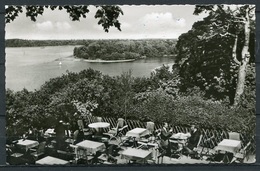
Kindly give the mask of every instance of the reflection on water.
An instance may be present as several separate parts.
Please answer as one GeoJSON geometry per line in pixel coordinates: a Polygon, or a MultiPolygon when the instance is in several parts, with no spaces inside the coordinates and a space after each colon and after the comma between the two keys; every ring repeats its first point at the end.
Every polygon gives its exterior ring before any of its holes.
{"type": "Polygon", "coordinates": [[[60,76],[68,71],[73,72],[78,72],[90,68],[101,71],[103,74],[107,74],[111,76],[119,75],[124,72],[131,70],[133,76],[139,77],[146,76],[150,76],[150,72],[156,67],[160,66],[164,64],[173,63],[173,59],[166,58],[146,59],[142,59],[131,62],[117,63],[90,63],[82,61],[77,60],[73,60],[71,57],[73,53],[74,46],[56,46],[54,47],[47,47],[43,48],[39,47],[17,48],[6,48],[6,87],[17,91],[25,88],[29,90],[32,90],[40,88],[40,86],[50,79],[55,77],[60,76]]]}

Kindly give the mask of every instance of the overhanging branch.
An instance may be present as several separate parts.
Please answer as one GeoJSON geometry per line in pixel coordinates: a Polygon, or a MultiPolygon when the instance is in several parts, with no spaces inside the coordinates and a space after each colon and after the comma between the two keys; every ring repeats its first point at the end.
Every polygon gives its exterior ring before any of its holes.
{"type": "Polygon", "coordinates": [[[236,53],[237,49],[237,45],[238,37],[236,34],[235,39],[235,40],[232,51],[232,55],[233,59],[236,64],[241,65],[241,61],[240,63],[237,59],[237,54],[236,53]]]}

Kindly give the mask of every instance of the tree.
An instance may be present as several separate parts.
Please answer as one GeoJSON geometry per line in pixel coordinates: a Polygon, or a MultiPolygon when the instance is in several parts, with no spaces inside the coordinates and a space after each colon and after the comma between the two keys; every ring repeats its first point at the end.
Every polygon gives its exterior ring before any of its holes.
{"type": "MultiPolygon", "coordinates": [[[[19,15],[21,13],[25,11],[26,13],[26,17],[29,17],[32,21],[36,21],[36,18],[44,13],[45,9],[49,8],[52,10],[66,10],[66,11],[69,15],[70,19],[73,21],[78,21],[82,18],[86,18],[86,15],[89,11],[88,6],[81,5],[75,6],[33,6],[29,5],[24,7],[20,6],[8,6],[5,10],[5,22],[8,23],[15,20],[19,15]]],[[[103,5],[99,5],[101,6],[96,6],[97,10],[95,16],[95,18],[99,19],[97,24],[102,25],[102,26],[106,33],[107,32],[108,32],[110,27],[115,27],[119,30],[121,31],[120,25],[121,27],[121,25],[118,19],[120,15],[123,15],[123,12],[119,6],[103,5]]]]}
{"type": "Polygon", "coordinates": [[[249,49],[250,37],[251,29],[254,29],[254,25],[252,25],[252,20],[255,16],[253,9],[256,7],[254,6],[246,5],[238,7],[233,10],[227,6],[226,10],[223,5],[218,5],[216,10],[212,5],[208,6],[197,6],[195,10],[194,14],[198,14],[205,10],[210,11],[210,15],[215,16],[216,20],[211,23],[215,25],[220,29],[215,33],[224,36],[230,35],[235,37],[232,52],[232,57],[234,62],[239,66],[238,73],[236,89],[233,106],[237,106],[239,104],[241,97],[244,92],[245,82],[246,82],[247,68],[251,57],[249,49]],[[241,54],[241,58],[239,61],[237,57],[238,35],[241,32],[243,32],[243,40],[240,40],[243,42],[241,54]],[[217,19],[225,20],[230,23],[226,25],[220,25],[216,24],[217,19]],[[228,16],[229,17],[221,18],[224,16],[228,16]],[[233,29],[228,29],[231,27],[233,29]]]}
{"type": "Polygon", "coordinates": [[[187,86],[191,86],[196,85],[208,92],[208,95],[222,99],[226,96],[229,96],[230,102],[234,106],[238,106],[242,95],[244,91],[244,87],[246,83],[246,78],[248,65],[254,62],[254,30],[255,28],[253,6],[248,5],[238,6],[234,9],[229,6],[221,5],[214,6],[213,5],[196,6],[194,14],[199,14],[204,11],[208,12],[208,16],[202,21],[194,23],[192,30],[180,36],[179,40],[176,46],[178,52],[177,61],[180,68],[180,74],[182,77],[182,82],[187,86]]]}

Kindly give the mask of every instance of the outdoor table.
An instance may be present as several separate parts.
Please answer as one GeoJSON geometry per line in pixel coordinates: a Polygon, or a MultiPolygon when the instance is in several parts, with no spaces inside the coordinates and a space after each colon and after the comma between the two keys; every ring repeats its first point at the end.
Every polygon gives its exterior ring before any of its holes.
{"type": "Polygon", "coordinates": [[[228,162],[230,162],[228,157],[228,153],[227,155],[228,151],[229,153],[233,153],[235,155],[238,150],[239,152],[239,150],[241,147],[241,141],[228,139],[223,139],[217,146],[215,149],[217,151],[224,151],[225,153],[224,158],[223,156],[223,161],[226,158],[228,162]]]}
{"type": "Polygon", "coordinates": [[[30,140],[25,139],[27,140],[20,139],[16,145],[19,147],[21,147],[21,148],[26,150],[27,152],[27,150],[35,147],[39,145],[40,144],[36,141],[30,140]]]}
{"type": "Polygon", "coordinates": [[[152,151],[143,150],[141,149],[131,148],[127,148],[127,149],[123,151],[121,155],[122,155],[122,157],[129,160],[129,161],[132,160],[141,160],[145,163],[149,158],[152,158],[152,151]]]}
{"type": "Polygon", "coordinates": [[[69,161],[64,160],[57,158],[49,156],[45,157],[37,161],[36,160],[36,164],[45,165],[60,165],[69,164],[69,161]]]}
{"type": "Polygon", "coordinates": [[[169,141],[174,143],[183,144],[184,145],[187,141],[187,140],[190,136],[190,135],[188,132],[187,134],[183,133],[176,133],[178,134],[174,134],[170,137],[169,141]]]}
{"type": "Polygon", "coordinates": [[[69,144],[73,144],[74,140],[75,139],[69,138],[64,141],[69,144]]]}
{"type": "Polygon", "coordinates": [[[174,134],[169,138],[169,142],[172,143],[178,144],[178,149],[181,150],[183,149],[186,144],[189,137],[190,137],[190,133],[185,133],[187,134],[183,133],[176,133],[178,134],[174,134]]]}
{"type": "Polygon", "coordinates": [[[106,148],[104,143],[97,142],[88,140],[85,140],[75,145],[82,149],[84,149],[88,152],[87,153],[91,154],[95,154],[97,151],[101,151],[105,149],[106,148]]]}
{"type": "Polygon", "coordinates": [[[56,133],[55,134],[55,130],[50,128],[51,129],[47,129],[44,133],[44,136],[47,137],[55,137],[56,133]]]}
{"type": "Polygon", "coordinates": [[[97,123],[92,123],[88,125],[90,128],[107,128],[111,125],[109,123],[105,122],[95,122],[97,123]]]}
{"type": "Polygon", "coordinates": [[[147,129],[143,128],[135,128],[131,130],[126,133],[127,138],[128,137],[132,137],[136,139],[140,139],[140,137],[144,136],[149,134],[149,131],[147,129]]]}
{"type": "Polygon", "coordinates": [[[217,150],[228,152],[235,154],[241,147],[241,141],[228,139],[224,139],[217,145],[218,146],[214,149],[217,150]]]}
{"type": "Polygon", "coordinates": [[[193,159],[187,156],[183,155],[177,159],[173,158],[164,158],[164,164],[209,164],[210,162],[210,161],[198,159],[193,159]]]}

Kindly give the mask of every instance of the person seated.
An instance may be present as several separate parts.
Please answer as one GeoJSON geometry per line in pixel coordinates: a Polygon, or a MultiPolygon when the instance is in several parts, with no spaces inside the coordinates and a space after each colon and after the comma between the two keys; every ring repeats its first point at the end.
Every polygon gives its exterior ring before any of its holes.
{"type": "Polygon", "coordinates": [[[168,123],[165,122],[163,128],[161,130],[161,136],[160,134],[162,141],[163,139],[163,143],[167,145],[168,145],[168,141],[172,134],[172,131],[174,130],[170,129],[169,128],[168,123]]]}
{"type": "Polygon", "coordinates": [[[191,128],[190,137],[188,138],[188,142],[186,146],[184,147],[186,150],[188,154],[194,154],[196,153],[195,150],[199,144],[201,133],[199,129],[194,125],[192,125],[191,128]]]}
{"type": "Polygon", "coordinates": [[[166,151],[166,153],[170,153],[170,150],[169,139],[172,135],[173,130],[171,129],[173,128],[169,129],[168,123],[165,122],[163,128],[161,130],[161,135],[160,133],[161,141],[161,147],[165,149],[166,151]]]}
{"type": "Polygon", "coordinates": [[[36,132],[35,134],[36,130],[36,129],[31,126],[32,127],[29,127],[27,131],[23,134],[23,139],[36,140],[36,132]]]}
{"type": "Polygon", "coordinates": [[[74,144],[73,142],[74,145],[84,140],[84,133],[82,129],[79,129],[77,130],[73,133],[74,137],[74,144]]]}

